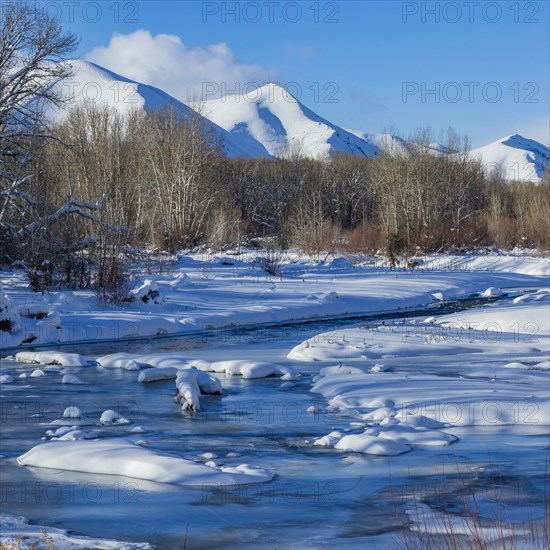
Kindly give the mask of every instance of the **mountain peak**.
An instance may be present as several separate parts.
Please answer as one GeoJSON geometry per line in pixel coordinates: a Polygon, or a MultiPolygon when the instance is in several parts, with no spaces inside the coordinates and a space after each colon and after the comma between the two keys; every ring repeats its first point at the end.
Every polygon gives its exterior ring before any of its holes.
{"type": "Polygon", "coordinates": [[[272,156],[281,157],[296,151],[308,158],[327,159],[336,153],[341,152],[363,156],[374,156],[377,151],[376,147],[357,136],[335,125],[318,115],[299,101],[289,89],[273,82],[269,82],[258,88],[241,96],[232,95],[206,102],[206,116],[229,132],[260,143],[272,156]]]}
{"type": "Polygon", "coordinates": [[[470,152],[471,156],[481,161],[489,171],[498,170],[505,179],[531,182],[536,183],[541,182],[544,172],[550,161],[550,150],[540,142],[527,138],[519,134],[512,134],[480,148],[474,149],[470,152]]]}
{"type": "Polygon", "coordinates": [[[299,103],[299,101],[292,93],[289,89],[275,82],[268,82],[253,90],[245,93],[244,96],[248,101],[257,102],[264,102],[269,101],[274,102],[283,100],[292,103],[299,103]]]}

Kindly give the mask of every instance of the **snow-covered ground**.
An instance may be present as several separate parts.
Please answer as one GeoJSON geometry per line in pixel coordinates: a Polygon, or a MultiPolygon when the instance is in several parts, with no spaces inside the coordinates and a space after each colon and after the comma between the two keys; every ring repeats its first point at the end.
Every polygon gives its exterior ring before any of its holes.
{"type": "Polygon", "coordinates": [[[463,298],[491,287],[516,287],[538,285],[540,277],[550,275],[550,259],[517,254],[456,256],[444,255],[425,258],[416,270],[390,270],[381,265],[352,265],[343,257],[326,262],[305,260],[289,254],[280,277],[271,277],[261,268],[261,252],[233,256],[182,256],[171,274],[133,280],[135,302],[112,308],[101,304],[92,291],[32,293],[23,274],[0,273],[5,295],[0,300],[7,301],[6,307],[13,319],[13,327],[7,331],[0,331],[0,346],[6,349],[27,344],[32,346],[129,339],[192,333],[252,325],[273,324],[336,316],[353,316],[402,310],[443,300],[463,298]]]}
{"type": "Polygon", "coordinates": [[[43,536],[41,526],[60,548],[112,548],[181,547],[188,526],[190,546],[240,548],[397,547],[395,542],[437,536],[480,537],[492,545],[504,538],[534,536],[545,547],[543,524],[548,461],[550,314],[549,266],[546,259],[515,254],[427,257],[413,270],[389,270],[380,263],[329,259],[326,263],[290,256],[278,277],[267,276],[250,252],[241,257],[180,257],[172,273],[134,279],[136,301],[117,307],[101,305],[90,291],[32,294],[21,273],[2,273],[2,312],[11,314],[11,332],[5,331],[0,373],[2,405],[0,464],[2,468],[2,542],[23,534],[29,544],[43,536]],[[506,525],[493,522],[489,494],[494,488],[503,491],[498,502],[510,518],[506,525]],[[478,518],[465,508],[469,495],[457,503],[457,485],[475,494],[478,518]],[[466,309],[450,301],[473,296],[466,309]],[[21,337],[37,336],[33,342],[20,347],[21,337]],[[414,309],[423,310],[420,316],[403,318],[414,309]],[[342,318],[378,314],[353,321],[342,318]],[[173,337],[140,340],[160,334],[173,337]],[[306,325],[283,325],[304,320],[306,325]]]}

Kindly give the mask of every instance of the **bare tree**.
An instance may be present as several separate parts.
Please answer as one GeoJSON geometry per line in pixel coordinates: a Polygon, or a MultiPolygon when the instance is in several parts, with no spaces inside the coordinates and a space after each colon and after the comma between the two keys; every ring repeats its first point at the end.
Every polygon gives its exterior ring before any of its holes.
{"type": "Polygon", "coordinates": [[[22,0],[4,3],[1,10],[0,33],[0,230],[0,238],[4,238],[15,229],[10,222],[10,216],[35,206],[35,199],[25,191],[25,185],[32,176],[29,167],[35,140],[52,137],[43,110],[46,104],[60,104],[64,99],[55,84],[70,73],[70,65],[61,62],[78,44],[77,38],[72,33],[64,33],[58,21],[49,14],[22,0]]]}
{"type": "Polygon", "coordinates": [[[156,216],[162,229],[162,243],[172,251],[179,246],[194,244],[203,236],[206,220],[215,202],[217,190],[208,184],[213,181],[212,174],[221,155],[221,145],[218,139],[205,124],[205,119],[195,114],[186,115],[175,108],[171,107],[149,114],[150,127],[143,137],[145,154],[150,170],[151,191],[154,198],[150,211],[156,216]]]}

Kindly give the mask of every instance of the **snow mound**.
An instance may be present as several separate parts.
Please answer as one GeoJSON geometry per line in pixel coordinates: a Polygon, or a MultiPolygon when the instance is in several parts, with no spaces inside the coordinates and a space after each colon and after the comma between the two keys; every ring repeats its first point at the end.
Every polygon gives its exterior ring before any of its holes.
{"type": "Polygon", "coordinates": [[[262,378],[274,375],[277,369],[276,365],[270,363],[241,360],[233,360],[231,361],[220,361],[212,363],[209,370],[220,373],[221,372],[230,375],[240,375],[245,379],[262,378]]]}
{"type": "Polygon", "coordinates": [[[106,356],[100,357],[96,360],[99,365],[104,368],[116,368],[133,371],[136,371],[140,369],[140,365],[127,353],[123,352],[118,353],[110,354],[106,356]]]}
{"type": "Polygon", "coordinates": [[[409,445],[434,446],[445,446],[457,441],[457,438],[451,434],[422,427],[417,428],[400,424],[384,426],[376,430],[380,438],[391,440],[399,443],[403,443],[409,445]]]}
{"type": "Polygon", "coordinates": [[[77,385],[81,385],[85,383],[78,377],[78,376],[70,374],[65,374],[62,379],[62,384],[77,385]]]}
{"type": "Polygon", "coordinates": [[[166,455],[137,446],[126,440],[103,440],[90,441],[60,441],[44,443],[36,446],[17,459],[19,465],[96,474],[116,475],[162,483],[190,486],[203,486],[207,484],[246,484],[263,482],[271,480],[273,476],[267,471],[244,464],[233,468],[216,469],[184,459],[166,455]]]}
{"type": "Polygon", "coordinates": [[[140,300],[145,303],[161,304],[165,301],[161,294],[157,282],[149,279],[146,279],[143,284],[135,288],[130,291],[131,295],[137,300],[140,300]]]}
{"type": "Polygon", "coordinates": [[[499,288],[493,287],[489,287],[483,292],[479,294],[483,297],[497,297],[502,295],[503,293],[501,289],[499,288]]]}
{"type": "Polygon", "coordinates": [[[348,435],[344,436],[333,445],[338,450],[350,451],[381,456],[395,456],[410,451],[410,447],[406,444],[388,439],[383,439],[366,433],[355,435],[348,435]]]}
{"type": "Polygon", "coordinates": [[[324,341],[313,341],[307,340],[296,346],[288,353],[287,358],[296,361],[302,361],[306,362],[315,361],[352,360],[363,360],[369,358],[368,343],[359,343],[353,346],[344,341],[333,341],[328,338],[324,341]]]}
{"type": "Polygon", "coordinates": [[[195,411],[200,410],[200,397],[202,393],[209,394],[222,394],[221,384],[219,380],[206,372],[195,369],[185,369],[179,371],[176,378],[176,385],[178,393],[177,400],[182,406],[182,410],[195,411]]]}
{"type": "Polygon", "coordinates": [[[52,437],[51,439],[54,441],[74,441],[94,439],[98,437],[96,433],[82,430],[75,428],[77,429],[72,429],[68,431],[59,437],[52,437]]]}
{"type": "Polygon", "coordinates": [[[100,423],[104,425],[123,424],[128,424],[129,420],[122,416],[117,412],[113,410],[107,410],[102,413],[100,419],[100,423]]]}
{"type": "Polygon", "coordinates": [[[522,295],[514,298],[513,303],[516,304],[524,302],[529,303],[527,302],[542,301],[550,301],[550,289],[544,288],[535,292],[522,295]]]}
{"type": "Polygon", "coordinates": [[[347,258],[343,257],[337,257],[332,260],[329,265],[332,269],[339,269],[350,270],[354,269],[352,264],[347,258]]]}
{"type": "Polygon", "coordinates": [[[45,351],[41,352],[25,352],[17,352],[15,356],[17,362],[36,363],[44,365],[59,365],[67,367],[83,367],[88,365],[88,361],[81,355],[74,353],[52,352],[45,351]]]}
{"type": "Polygon", "coordinates": [[[314,445],[319,446],[328,446],[332,447],[336,443],[343,437],[342,433],[338,431],[333,431],[327,435],[320,438],[315,439],[314,445]]]}
{"type": "Polygon", "coordinates": [[[290,367],[282,367],[272,363],[244,360],[234,360],[218,361],[210,363],[206,361],[201,360],[189,362],[188,365],[204,371],[219,373],[224,373],[228,375],[240,376],[244,379],[248,379],[263,378],[275,375],[280,375],[282,380],[298,380],[301,378],[300,374],[290,367]]]}
{"type": "Polygon", "coordinates": [[[322,368],[317,375],[313,377],[312,382],[314,383],[325,377],[341,375],[360,375],[364,374],[364,371],[356,367],[344,367],[341,363],[340,365],[327,367],[322,368]]]}
{"type": "Polygon", "coordinates": [[[69,406],[64,410],[63,417],[73,419],[82,417],[82,413],[80,409],[78,407],[74,406],[69,406]]]}
{"type": "Polygon", "coordinates": [[[159,367],[157,368],[148,368],[141,371],[138,376],[138,381],[144,383],[162,380],[173,379],[178,375],[179,369],[175,367],[159,367]]]}

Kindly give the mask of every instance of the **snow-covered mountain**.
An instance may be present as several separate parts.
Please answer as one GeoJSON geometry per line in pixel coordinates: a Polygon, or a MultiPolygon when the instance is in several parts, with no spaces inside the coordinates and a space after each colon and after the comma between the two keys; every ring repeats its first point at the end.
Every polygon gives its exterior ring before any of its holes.
{"type": "MultiPolygon", "coordinates": [[[[190,107],[159,89],[133,81],[90,62],[79,60],[72,60],[68,62],[71,66],[72,73],[67,79],[54,83],[68,101],[61,108],[50,105],[46,113],[52,120],[61,121],[75,105],[90,103],[105,104],[115,109],[121,114],[128,113],[133,109],[141,109],[154,110],[169,106],[176,108],[185,116],[197,115],[190,107]]],[[[218,137],[222,140],[226,154],[231,157],[244,157],[253,158],[261,156],[267,156],[262,147],[253,142],[247,143],[229,133],[208,119],[204,119],[206,126],[212,129],[218,137]]]]}
{"type": "MultiPolygon", "coordinates": [[[[550,161],[550,149],[541,143],[524,137],[518,134],[512,134],[490,144],[470,151],[470,157],[480,161],[486,168],[488,172],[497,171],[507,180],[515,180],[538,183],[542,179],[544,172],[550,161]]],[[[353,132],[357,135],[381,151],[393,154],[410,155],[414,147],[410,142],[398,136],[387,134],[374,134],[353,132]]],[[[454,151],[443,145],[436,143],[431,143],[426,150],[435,155],[454,155],[454,151]]]]}
{"type": "Polygon", "coordinates": [[[546,168],[550,162],[550,149],[541,143],[517,134],[513,134],[480,148],[474,149],[470,152],[471,156],[481,161],[488,170],[498,170],[506,180],[514,180],[536,182],[540,182],[546,168]]]}
{"type": "MultiPolygon", "coordinates": [[[[373,157],[382,151],[410,155],[411,145],[406,139],[389,134],[362,133],[343,129],[316,114],[280,86],[270,83],[244,95],[230,95],[220,99],[207,101],[200,110],[206,124],[222,140],[226,154],[231,157],[283,157],[294,153],[317,159],[327,159],[339,152],[373,157]]],[[[123,113],[136,109],[154,110],[167,106],[174,106],[185,116],[197,115],[191,107],[157,88],[128,79],[90,62],[75,60],[69,62],[72,68],[72,75],[56,84],[70,101],[62,108],[49,107],[48,115],[55,120],[62,120],[72,106],[86,102],[104,103],[123,113]]],[[[498,169],[506,180],[540,182],[546,168],[550,163],[550,151],[548,147],[534,140],[515,134],[471,151],[471,157],[480,160],[489,170],[498,169]]],[[[429,148],[435,154],[454,154],[439,144],[431,144],[429,148]]]]}
{"type": "Polygon", "coordinates": [[[375,155],[378,150],[376,146],[324,119],[305,106],[282,87],[273,82],[246,94],[226,96],[220,99],[207,101],[204,110],[204,115],[223,128],[246,143],[260,143],[268,154],[275,156],[286,156],[295,152],[308,157],[326,160],[336,153],[341,152],[369,156],[375,155]]]}

